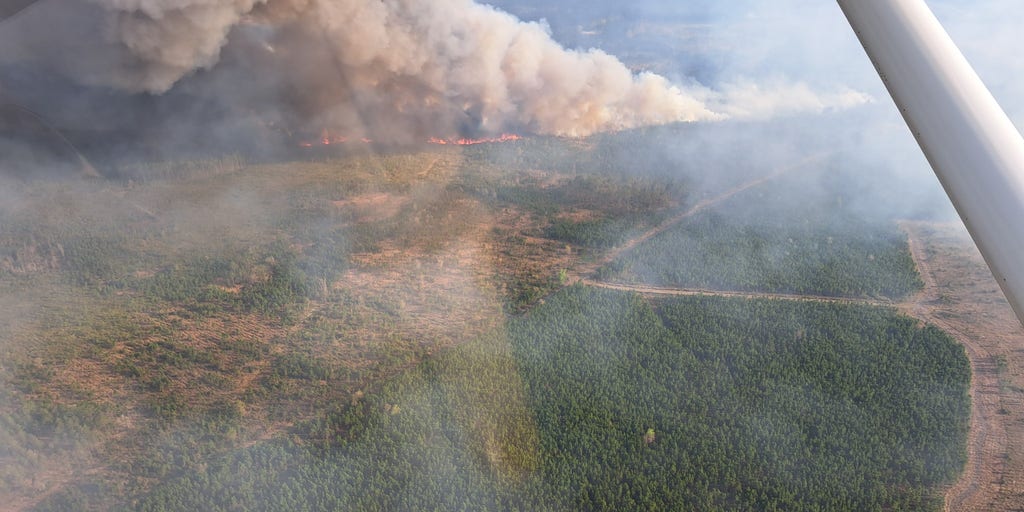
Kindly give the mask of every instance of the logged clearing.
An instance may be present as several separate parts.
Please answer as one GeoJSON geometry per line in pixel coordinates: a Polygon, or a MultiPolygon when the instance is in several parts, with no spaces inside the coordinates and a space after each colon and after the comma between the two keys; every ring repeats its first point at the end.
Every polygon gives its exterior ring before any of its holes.
{"type": "Polygon", "coordinates": [[[926,286],[916,300],[902,306],[903,312],[939,326],[955,337],[964,345],[972,366],[972,425],[968,446],[968,462],[961,480],[946,494],[946,509],[950,511],[1017,510],[1024,508],[1024,448],[1020,441],[1024,434],[1024,331],[962,224],[941,224],[905,222],[901,226],[908,235],[913,255],[926,286]]]}
{"type": "MultiPolygon", "coordinates": [[[[0,378],[0,510],[109,510],[172,476],[201,467],[214,457],[273,437],[293,437],[296,424],[317,418],[332,404],[358,403],[386,380],[446,348],[500,329],[510,312],[523,310],[560,285],[559,275],[594,249],[545,236],[551,223],[615,222],[620,231],[681,203],[685,189],[661,182],[569,171],[575,164],[513,170],[489,164],[477,149],[445,148],[423,153],[348,157],[282,164],[191,162],[154,167],[144,180],[125,182],[21,183],[11,192],[22,200],[0,204],[0,304],[5,306],[0,317],[0,378]]],[[[562,143],[540,141],[556,152],[562,143]]]]}
{"type": "MultiPolygon", "coordinates": [[[[0,239],[0,279],[2,378],[0,445],[0,510],[28,510],[46,501],[81,503],[81,485],[136,496],[170,474],[202,464],[216,454],[285,434],[295,423],[319,415],[326,405],[356,399],[380,381],[463,339],[494,329],[504,313],[491,281],[497,270],[490,265],[494,215],[472,196],[446,192],[462,159],[457,151],[240,167],[226,172],[172,169],[150,182],[122,184],[98,182],[74,185],[42,183],[19,185],[26,202],[5,204],[0,239]]],[[[108,509],[116,502],[100,500],[85,509],[108,509]]]]}

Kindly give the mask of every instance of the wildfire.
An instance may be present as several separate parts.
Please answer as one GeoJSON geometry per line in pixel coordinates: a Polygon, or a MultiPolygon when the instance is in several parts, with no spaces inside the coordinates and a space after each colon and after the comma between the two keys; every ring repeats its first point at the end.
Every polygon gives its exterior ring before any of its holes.
{"type": "MultiPolygon", "coordinates": [[[[317,146],[328,146],[338,144],[343,144],[351,141],[349,138],[345,136],[333,133],[324,128],[321,132],[320,137],[314,141],[307,140],[298,142],[298,145],[303,148],[311,148],[317,146]]],[[[367,144],[373,141],[364,137],[357,140],[367,144]]]]}
{"type": "MultiPolygon", "coordinates": [[[[522,136],[514,134],[503,134],[496,137],[475,139],[471,138],[446,138],[430,137],[426,142],[437,145],[449,145],[466,146],[484,144],[502,143],[523,140],[522,136]]],[[[311,148],[317,146],[327,146],[352,142],[359,142],[365,144],[370,144],[374,141],[364,137],[357,139],[351,139],[345,136],[332,133],[329,130],[323,129],[320,136],[316,141],[303,141],[299,142],[299,146],[303,148],[311,148]]]]}
{"type": "Polygon", "coordinates": [[[348,138],[344,136],[331,134],[327,129],[323,129],[321,133],[320,142],[321,145],[327,145],[343,143],[347,142],[348,138]]]}
{"type": "Polygon", "coordinates": [[[503,134],[497,137],[491,138],[472,139],[468,138],[448,139],[443,139],[432,137],[427,141],[430,143],[440,145],[460,145],[464,146],[482,144],[501,143],[522,140],[521,136],[514,134],[503,134]]]}

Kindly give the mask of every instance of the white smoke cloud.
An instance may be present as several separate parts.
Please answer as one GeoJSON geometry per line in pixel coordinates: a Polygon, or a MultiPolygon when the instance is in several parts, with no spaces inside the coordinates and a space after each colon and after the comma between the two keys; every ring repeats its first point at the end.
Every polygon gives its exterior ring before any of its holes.
{"type": "MultiPolygon", "coordinates": [[[[396,125],[367,117],[411,118],[487,131],[517,128],[548,134],[579,135],[651,124],[718,118],[689,93],[652,74],[633,75],[623,63],[600,50],[576,51],[559,47],[544,24],[522,22],[507,13],[467,0],[302,1],[288,0],[81,0],[73,2],[75,22],[90,24],[96,29],[90,40],[74,43],[90,49],[63,56],[51,39],[28,37],[19,42],[26,54],[45,55],[72,78],[84,84],[104,86],[132,92],[164,93],[197,71],[214,68],[231,44],[243,44],[239,31],[264,38],[262,47],[281,57],[258,56],[269,82],[282,83],[305,96],[296,102],[328,124],[396,125]]],[[[68,17],[51,9],[40,21],[68,17]]],[[[75,37],[88,37],[80,30],[75,37]]]]}
{"type": "Polygon", "coordinates": [[[863,92],[844,87],[824,92],[815,90],[805,82],[791,82],[779,80],[773,80],[762,83],[743,81],[726,84],[710,95],[709,103],[715,105],[721,112],[734,118],[762,120],[780,116],[813,113],[818,114],[831,111],[845,110],[875,102],[874,97],[863,92]]]}
{"type": "Polygon", "coordinates": [[[737,84],[715,92],[693,83],[680,87],[653,73],[634,74],[620,60],[600,50],[572,50],[559,45],[544,22],[524,22],[503,11],[468,0],[70,0],[35,10],[5,34],[0,34],[0,61],[41,61],[80,84],[160,95],[188,81],[199,81],[216,90],[196,94],[241,96],[258,105],[246,105],[245,110],[275,111],[274,118],[304,129],[330,128],[349,135],[416,141],[426,134],[515,131],[576,136],[656,124],[715,120],[730,117],[763,119],[778,114],[811,113],[860,105],[870,98],[851,89],[819,94],[803,83],[737,84]]]}

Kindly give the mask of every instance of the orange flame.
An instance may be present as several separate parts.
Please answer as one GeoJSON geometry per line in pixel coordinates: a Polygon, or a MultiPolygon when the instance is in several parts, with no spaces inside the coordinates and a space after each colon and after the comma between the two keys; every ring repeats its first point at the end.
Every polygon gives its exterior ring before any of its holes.
{"type": "Polygon", "coordinates": [[[497,137],[474,139],[467,138],[449,139],[441,139],[432,137],[427,141],[432,144],[445,145],[460,145],[465,146],[483,144],[508,142],[522,140],[521,136],[514,134],[503,134],[497,137]]]}
{"type": "MultiPolygon", "coordinates": [[[[327,129],[323,129],[319,138],[314,141],[299,141],[298,146],[305,148],[311,148],[315,146],[327,146],[337,144],[341,144],[349,142],[349,138],[345,136],[332,133],[332,132],[327,129]]],[[[363,143],[372,143],[372,140],[366,138],[362,138],[359,140],[363,143]]]]}
{"type": "MultiPolygon", "coordinates": [[[[514,134],[503,134],[497,137],[473,139],[471,138],[444,138],[430,137],[426,142],[437,145],[455,145],[464,146],[484,144],[500,143],[523,140],[522,136],[514,134]]],[[[305,148],[311,148],[318,145],[325,146],[350,142],[348,137],[331,133],[328,129],[323,129],[320,138],[315,141],[300,141],[299,146],[305,148]]],[[[374,140],[363,137],[357,141],[366,144],[372,144],[374,140]]]]}
{"type": "Polygon", "coordinates": [[[332,135],[330,131],[324,128],[321,133],[320,143],[323,145],[329,145],[339,143],[344,143],[348,141],[347,137],[339,135],[332,135]]]}

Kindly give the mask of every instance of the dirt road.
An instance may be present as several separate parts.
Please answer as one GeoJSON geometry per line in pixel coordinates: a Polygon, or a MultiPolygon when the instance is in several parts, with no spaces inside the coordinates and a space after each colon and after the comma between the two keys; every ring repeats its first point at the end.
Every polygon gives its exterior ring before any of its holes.
{"type": "Polygon", "coordinates": [[[892,307],[897,304],[888,301],[880,300],[812,295],[758,292],[716,290],[697,288],[667,288],[642,285],[618,283],[596,281],[591,279],[581,279],[581,284],[594,287],[624,291],[628,291],[644,295],[665,296],[699,296],[703,295],[725,297],[752,299],[769,299],[795,301],[858,304],[882,307],[892,307]]]}
{"type": "Polygon", "coordinates": [[[716,196],[701,200],[692,207],[665,220],[649,230],[607,251],[600,258],[578,265],[571,273],[576,277],[570,282],[577,282],[595,274],[599,268],[610,263],[625,252],[654,237],[682,221],[708,208],[724,201],[742,192],[761,185],[767,182],[792,171],[826,160],[832,153],[823,153],[807,157],[793,164],[776,169],[768,175],[743,183],[716,196]]]}
{"type": "Polygon", "coordinates": [[[907,234],[911,253],[925,284],[924,290],[899,308],[907,314],[938,326],[954,337],[964,346],[972,368],[971,398],[972,402],[971,428],[968,439],[966,467],[959,481],[948,490],[945,497],[945,511],[1024,510],[1024,464],[1020,439],[1024,439],[1024,403],[1021,399],[1024,392],[1024,356],[1020,353],[1024,344],[1024,332],[965,230],[958,224],[936,224],[904,221],[900,227],[907,234]]]}

